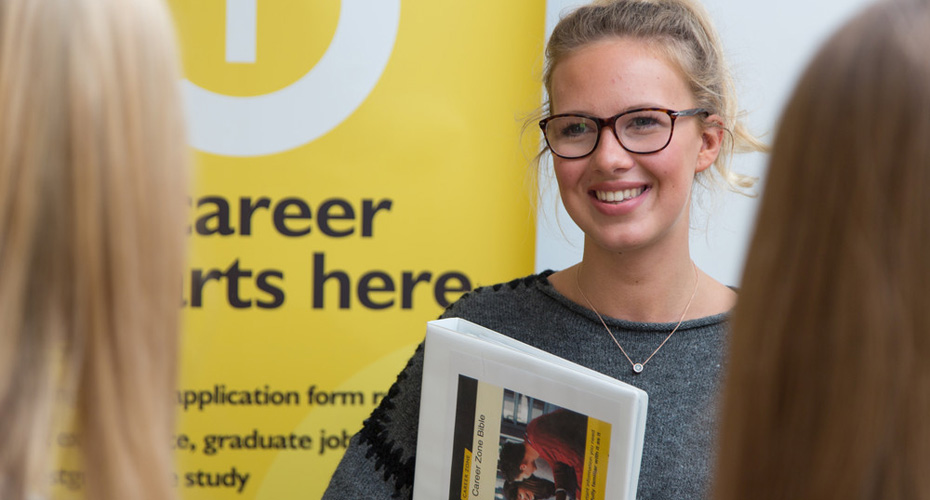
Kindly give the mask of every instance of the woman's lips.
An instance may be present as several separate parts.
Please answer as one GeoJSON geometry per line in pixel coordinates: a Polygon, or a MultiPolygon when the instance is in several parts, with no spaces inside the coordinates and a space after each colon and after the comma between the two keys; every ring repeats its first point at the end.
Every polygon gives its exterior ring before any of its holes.
{"type": "Polygon", "coordinates": [[[594,190],[594,195],[599,201],[609,203],[621,203],[639,196],[647,189],[646,185],[641,187],[614,191],[610,191],[594,190]]]}

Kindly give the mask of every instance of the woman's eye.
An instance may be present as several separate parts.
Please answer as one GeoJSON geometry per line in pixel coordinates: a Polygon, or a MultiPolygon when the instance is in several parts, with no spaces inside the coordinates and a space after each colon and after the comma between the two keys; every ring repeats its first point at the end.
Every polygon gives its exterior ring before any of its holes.
{"type": "Polygon", "coordinates": [[[586,123],[582,122],[578,122],[574,123],[571,123],[563,127],[560,132],[560,135],[564,137],[575,137],[589,133],[592,129],[592,127],[586,123]]]}
{"type": "Polygon", "coordinates": [[[646,128],[653,127],[659,124],[658,120],[653,117],[649,116],[639,116],[633,117],[629,122],[627,126],[636,129],[642,129],[646,128]]]}
{"type": "Polygon", "coordinates": [[[618,133],[628,136],[661,134],[668,130],[671,124],[670,120],[665,114],[650,112],[642,112],[624,117],[624,120],[618,121],[617,128],[618,133]]]}

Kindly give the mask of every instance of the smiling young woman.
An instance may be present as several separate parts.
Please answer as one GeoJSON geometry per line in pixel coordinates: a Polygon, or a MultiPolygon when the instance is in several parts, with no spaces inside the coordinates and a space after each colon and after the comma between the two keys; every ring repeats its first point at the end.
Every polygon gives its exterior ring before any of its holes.
{"type": "MultiPolygon", "coordinates": [[[[550,280],[567,297],[579,296],[575,286],[577,280],[600,309],[611,316],[646,321],[662,321],[675,316],[664,310],[686,302],[694,279],[688,249],[690,195],[695,175],[707,169],[717,159],[724,133],[720,117],[708,110],[691,116],[635,110],[649,107],[676,110],[695,110],[695,100],[683,75],[651,43],[633,38],[615,38],[593,43],[568,55],[553,71],[550,109],[554,114],[579,113],[603,117],[624,113],[612,126],[595,131],[599,139],[586,156],[565,159],[555,148],[553,160],[561,198],[569,214],[586,235],[584,261],[588,274],[582,275],[578,266],[555,274],[550,280]],[[607,299],[618,279],[626,282],[649,281],[668,289],[676,281],[684,282],[679,294],[670,294],[667,306],[650,299],[651,308],[607,299]],[[633,153],[623,141],[648,146],[645,153],[633,153]],[[668,271],[677,270],[677,278],[668,271]],[[594,282],[595,276],[606,278],[594,282]]],[[[719,305],[713,313],[728,310],[735,294],[724,286],[711,286],[701,295],[700,304],[709,300],[719,305]]],[[[544,129],[551,150],[557,130],[551,124],[544,129]]]]}
{"type": "MultiPolygon", "coordinates": [[[[739,189],[752,183],[728,171],[727,161],[732,151],[764,149],[738,122],[736,100],[720,42],[701,5],[689,0],[608,0],[581,7],[560,20],[547,45],[544,84],[550,98],[540,123],[547,145],[540,158],[550,151],[562,199],[568,212],[585,233],[583,262],[564,270],[546,272],[470,292],[448,308],[443,316],[470,320],[567,359],[638,386],[649,394],[649,410],[638,492],[639,499],[702,498],[706,491],[716,426],[718,382],[726,343],[728,314],[735,301],[735,292],[696,268],[690,257],[688,232],[692,188],[698,179],[717,180],[739,189]]],[[[420,348],[399,377],[390,394],[354,438],[323,499],[409,497],[412,488],[423,355],[420,348]]]]}

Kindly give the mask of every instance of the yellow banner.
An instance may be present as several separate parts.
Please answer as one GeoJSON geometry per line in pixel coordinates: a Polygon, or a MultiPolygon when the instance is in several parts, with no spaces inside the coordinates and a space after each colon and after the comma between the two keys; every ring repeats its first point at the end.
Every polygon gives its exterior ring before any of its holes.
{"type": "Polygon", "coordinates": [[[424,334],[426,324],[466,290],[530,273],[533,268],[534,223],[524,182],[529,157],[538,146],[536,130],[521,135],[522,119],[539,105],[545,4],[537,1],[365,0],[320,1],[171,0],[183,48],[186,95],[197,166],[190,221],[191,258],[182,289],[185,314],[181,382],[177,396],[180,425],[174,444],[178,460],[178,486],[184,498],[319,498],[349,439],[382,397],[424,334]]]}

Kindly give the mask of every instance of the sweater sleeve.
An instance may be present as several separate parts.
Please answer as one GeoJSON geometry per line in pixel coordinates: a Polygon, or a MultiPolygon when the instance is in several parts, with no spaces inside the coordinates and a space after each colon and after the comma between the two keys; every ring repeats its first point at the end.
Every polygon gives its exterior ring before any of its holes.
{"type": "Polygon", "coordinates": [[[412,495],[423,361],[423,345],[422,343],[390,389],[387,395],[364,423],[362,430],[353,437],[321,500],[392,499],[411,499],[412,495]]]}
{"type": "MultiPolygon", "coordinates": [[[[422,342],[417,350],[380,404],[365,422],[361,431],[353,437],[331,480],[322,500],[391,499],[412,499],[424,353],[422,342]]],[[[460,317],[494,328],[506,325],[499,318],[511,319],[513,308],[500,301],[499,291],[510,291],[533,284],[538,278],[531,276],[507,283],[475,290],[464,295],[444,311],[441,318],[460,317]]]]}

